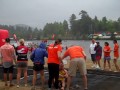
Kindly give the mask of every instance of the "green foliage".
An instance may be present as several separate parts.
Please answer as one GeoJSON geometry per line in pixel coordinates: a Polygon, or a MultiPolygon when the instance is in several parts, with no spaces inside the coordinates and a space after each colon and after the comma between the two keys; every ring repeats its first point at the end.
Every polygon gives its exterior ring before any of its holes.
{"type": "MultiPolygon", "coordinates": [[[[18,38],[23,38],[28,40],[41,39],[52,39],[52,36],[55,35],[55,38],[70,39],[88,39],[88,35],[90,34],[101,33],[113,32],[112,33],[116,32],[120,32],[120,16],[117,21],[109,20],[105,17],[104,17],[100,20],[99,21],[96,15],[93,19],[92,19],[86,11],[82,10],[79,13],[79,18],[78,20],[75,14],[72,14],[69,19],[69,23],[67,20],[65,20],[62,22],[47,23],[44,27],[43,30],[36,28],[33,29],[32,27],[27,27],[19,25],[14,26],[8,25],[0,25],[0,29],[5,29],[9,30],[10,34],[10,37],[13,37],[13,34],[16,34],[18,38]],[[69,24],[71,25],[68,25],[69,24]]],[[[111,39],[113,39],[115,38],[114,34],[112,34],[111,37],[111,39]]],[[[96,38],[99,39],[99,37],[96,38]]]]}

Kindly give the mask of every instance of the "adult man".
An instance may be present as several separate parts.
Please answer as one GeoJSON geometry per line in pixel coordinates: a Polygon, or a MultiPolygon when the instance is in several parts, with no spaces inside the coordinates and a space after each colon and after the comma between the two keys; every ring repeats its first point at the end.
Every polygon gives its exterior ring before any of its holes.
{"type": "Polygon", "coordinates": [[[70,64],[68,73],[69,77],[68,75],[67,86],[67,90],[69,90],[70,85],[71,83],[71,79],[72,81],[73,76],[76,76],[77,67],[79,69],[80,73],[82,76],[83,81],[84,85],[84,89],[87,90],[87,78],[86,73],[87,75],[86,66],[86,62],[85,64],[86,56],[86,55],[82,47],[78,46],[72,46],[68,48],[64,54],[62,58],[63,59],[68,56],[70,56],[70,64]]]}
{"type": "Polygon", "coordinates": [[[14,48],[11,44],[10,46],[10,40],[11,39],[7,38],[5,40],[6,43],[2,46],[1,45],[0,51],[2,64],[3,66],[4,76],[5,86],[8,86],[7,79],[7,72],[9,72],[9,76],[10,86],[13,86],[12,82],[13,70],[13,59],[16,64],[16,57],[14,48]]]}
{"type": "Polygon", "coordinates": [[[96,66],[96,59],[95,52],[96,54],[95,48],[96,44],[94,39],[92,39],[92,43],[90,44],[89,53],[91,54],[91,58],[93,63],[93,66],[91,67],[95,68],[96,66]]]}
{"type": "Polygon", "coordinates": [[[115,72],[118,71],[116,72],[120,71],[118,64],[117,66],[117,61],[119,57],[119,46],[117,42],[117,40],[113,40],[114,46],[114,51],[113,49],[114,55],[114,64],[116,68],[116,70],[115,72]]]}

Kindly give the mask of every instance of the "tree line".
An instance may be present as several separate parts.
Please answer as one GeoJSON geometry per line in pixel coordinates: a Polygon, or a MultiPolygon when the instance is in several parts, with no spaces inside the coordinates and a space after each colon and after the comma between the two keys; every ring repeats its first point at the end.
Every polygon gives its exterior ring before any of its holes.
{"type": "Polygon", "coordinates": [[[0,29],[5,29],[9,30],[10,34],[10,37],[14,36],[13,35],[13,33],[14,35],[15,33],[18,38],[23,38],[29,40],[38,39],[36,40],[43,39],[52,39],[53,34],[55,38],[70,39],[88,39],[88,35],[90,34],[101,33],[108,33],[119,32],[120,30],[120,17],[116,20],[109,20],[105,17],[104,17],[100,20],[99,20],[96,15],[94,18],[91,18],[87,12],[83,10],[81,11],[80,11],[78,19],[75,14],[72,14],[67,22],[67,20],[65,20],[62,22],[47,23],[44,27],[43,29],[33,28],[29,26],[30,27],[15,25],[17,26],[13,25],[0,25],[0,29]]]}

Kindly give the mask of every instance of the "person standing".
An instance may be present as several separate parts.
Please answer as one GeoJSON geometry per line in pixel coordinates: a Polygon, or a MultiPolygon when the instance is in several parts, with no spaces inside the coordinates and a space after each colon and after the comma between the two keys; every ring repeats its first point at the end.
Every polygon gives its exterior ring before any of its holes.
{"type": "Polygon", "coordinates": [[[9,71],[9,77],[10,85],[9,86],[13,86],[12,82],[13,74],[13,63],[14,61],[16,65],[16,56],[14,47],[10,44],[10,40],[11,39],[7,38],[5,40],[6,43],[2,46],[0,48],[0,54],[3,68],[4,76],[5,86],[8,86],[7,80],[7,74],[9,71]]]}
{"type": "Polygon", "coordinates": [[[67,49],[64,54],[62,58],[62,61],[65,57],[70,56],[70,63],[68,73],[67,85],[67,89],[65,90],[69,90],[71,82],[73,77],[76,76],[77,69],[79,69],[80,73],[82,76],[84,86],[84,90],[85,90],[89,89],[87,87],[87,75],[86,77],[87,73],[85,59],[86,61],[86,55],[82,47],[80,46],[75,46],[77,45],[73,46],[72,46],[67,49]]]}
{"type": "Polygon", "coordinates": [[[17,88],[19,88],[20,80],[21,74],[23,69],[24,75],[24,82],[26,87],[27,85],[27,66],[28,60],[27,55],[28,51],[28,47],[23,44],[25,43],[24,39],[20,39],[19,41],[20,45],[16,48],[17,60],[17,88]]]}
{"type": "Polygon", "coordinates": [[[90,45],[89,52],[91,55],[91,57],[93,64],[92,68],[96,68],[96,58],[95,53],[96,53],[95,49],[96,43],[94,39],[92,39],[92,43],[90,45]]]}
{"type": "Polygon", "coordinates": [[[54,81],[54,86],[56,90],[58,90],[58,89],[59,80],[58,82],[59,77],[59,65],[61,61],[61,56],[62,48],[61,44],[62,40],[61,39],[57,39],[59,40],[56,40],[54,44],[49,45],[47,49],[48,49],[48,65],[49,77],[48,84],[49,90],[51,90],[53,81],[54,81]]]}
{"type": "Polygon", "coordinates": [[[95,48],[96,54],[96,62],[97,66],[96,64],[96,69],[101,69],[101,65],[100,62],[102,55],[102,47],[101,47],[99,42],[96,42],[96,44],[97,44],[95,48]]]}
{"type": "Polygon", "coordinates": [[[44,88],[45,79],[44,72],[44,57],[48,57],[48,54],[46,50],[46,44],[42,42],[43,43],[40,43],[39,47],[34,50],[31,55],[31,60],[32,60],[34,65],[33,68],[33,88],[32,86],[31,90],[35,90],[35,85],[37,77],[37,73],[40,72],[40,74],[42,81],[42,88],[44,88]]]}
{"type": "Polygon", "coordinates": [[[106,62],[107,62],[109,67],[109,71],[111,71],[111,62],[110,64],[111,56],[110,58],[111,49],[108,42],[105,42],[104,45],[105,45],[103,49],[104,55],[104,70],[106,70],[106,62]]]}
{"type": "Polygon", "coordinates": [[[113,49],[114,57],[114,64],[116,69],[115,73],[116,72],[120,71],[119,67],[117,63],[119,56],[119,46],[117,42],[117,40],[113,40],[114,46],[114,51],[113,49]]]}

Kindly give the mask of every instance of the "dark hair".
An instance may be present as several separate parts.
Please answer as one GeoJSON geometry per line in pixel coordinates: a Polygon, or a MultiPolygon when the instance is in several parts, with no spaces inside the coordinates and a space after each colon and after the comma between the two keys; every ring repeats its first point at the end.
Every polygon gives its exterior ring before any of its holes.
{"type": "Polygon", "coordinates": [[[117,43],[117,40],[112,40],[116,43],[117,43]]]}
{"type": "Polygon", "coordinates": [[[110,44],[107,42],[104,43],[108,46],[110,44]]]}
{"type": "Polygon", "coordinates": [[[96,41],[97,45],[98,45],[101,43],[97,42],[96,41]]]}
{"type": "Polygon", "coordinates": [[[6,38],[5,40],[8,44],[10,42],[10,38],[6,38]]]}
{"type": "Polygon", "coordinates": [[[54,46],[55,46],[61,43],[63,41],[60,39],[56,39],[58,40],[55,40],[54,46]]]}

